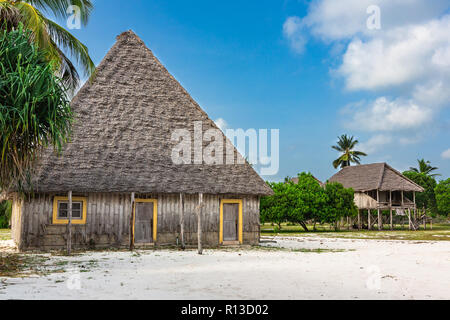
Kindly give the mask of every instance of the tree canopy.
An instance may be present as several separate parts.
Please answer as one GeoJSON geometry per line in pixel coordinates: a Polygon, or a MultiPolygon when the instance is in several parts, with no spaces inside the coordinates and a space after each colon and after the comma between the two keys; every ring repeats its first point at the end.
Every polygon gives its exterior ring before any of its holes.
{"type": "Polygon", "coordinates": [[[448,178],[448,179],[440,181],[435,188],[435,194],[438,212],[442,215],[448,216],[450,212],[450,178],[448,178]]]}
{"type": "Polygon", "coordinates": [[[280,227],[283,222],[299,223],[307,231],[306,221],[312,221],[323,223],[332,223],[337,226],[336,222],[343,217],[357,215],[356,207],[354,203],[354,193],[352,189],[345,189],[340,183],[333,183],[327,184],[325,188],[321,187],[317,180],[310,173],[300,173],[298,176],[298,183],[295,183],[289,179],[283,183],[269,183],[275,194],[261,199],[261,218],[262,222],[271,222],[276,224],[280,227]]]}
{"type": "Polygon", "coordinates": [[[428,176],[433,177],[440,176],[440,174],[435,173],[431,173],[434,171],[439,169],[436,167],[431,166],[431,165],[430,161],[425,161],[425,159],[419,159],[417,160],[418,164],[418,168],[412,167],[410,167],[410,171],[418,173],[422,173],[428,176]]]}
{"type": "Polygon", "coordinates": [[[353,163],[360,164],[360,156],[368,156],[363,152],[354,150],[355,146],[360,142],[352,136],[350,137],[345,134],[338,137],[337,145],[331,147],[341,153],[340,157],[332,162],[335,169],[339,167],[343,168],[349,166],[353,163]]]}
{"type": "Polygon", "coordinates": [[[30,42],[31,32],[20,27],[11,31],[0,30],[0,185],[0,190],[7,190],[13,186],[24,182],[40,150],[50,144],[54,146],[56,150],[60,150],[62,146],[67,140],[72,120],[72,115],[65,87],[61,78],[54,75],[52,63],[48,63],[45,51],[40,50],[34,43],[30,42]]]}
{"type": "Polygon", "coordinates": [[[95,70],[95,66],[89,55],[87,47],[70,33],[55,22],[46,17],[44,13],[50,13],[58,19],[68,19],[76,13],[80,20],[80,25],[86,25],[93,7],[91,0],[0,0],[0,20],[2,24],[0,28],[10,30],[18,27],[21,22],[24,25],[25,29],[30,30],[30,39],[42,50],[46,52],[45,58],[52,63],[53,68],[64,81],[68,88],[75,89],[79,83],[79,75],[72,61],[66,56],[64,52],[69,53],[79,64],[86,76],[91,76],[95,70]],[[71,8],[76,8],[77,12],[69,10],[71,8]]]}

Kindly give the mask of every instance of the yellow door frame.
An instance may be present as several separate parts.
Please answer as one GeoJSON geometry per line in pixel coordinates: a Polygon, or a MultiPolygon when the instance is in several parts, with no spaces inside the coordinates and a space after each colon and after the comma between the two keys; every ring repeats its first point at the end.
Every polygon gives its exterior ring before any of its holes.
{"type": "MultiPolygon", "coordinates": [[[[153,242],[155,243],[157,239],[157,220],[158,222],[157,216],[158,200],[156,199],[135,199],[135,203],[153,203],[153,242]]],[[[135,210],[136,206],[134,204],[133,209],[133,226],[132,224],[133,232],[133,239],[135,236],[135,210]]]]}
{"type": "Polygon", "coordinates": [[[224,243],[223,238],[223,205],[226,204],[238,204],[239,206],[238,228],[238,239],[240,244],[243,244],[243,200],[241,199],[221,199],[220,206],[220,216],[219,243],[222,244],[224,243]]]}

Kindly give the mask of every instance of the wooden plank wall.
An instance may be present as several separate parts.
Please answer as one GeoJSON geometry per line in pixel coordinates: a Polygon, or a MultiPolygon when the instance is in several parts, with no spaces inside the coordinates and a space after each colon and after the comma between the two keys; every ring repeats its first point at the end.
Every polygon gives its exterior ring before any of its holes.
{"type": "MultiPolygon", "coordinates": [[[[129,243],[129,225],[131,210],[131,196],[127,194],[109,194],[101,193],[79,194],[74,193],[73,196],[87,197],[87,219],[85,225],[72,225],[72,242],[74,248],[86,248],[127,247],[129,243]]],[[[22,212],[22,229],[20,243],[22,249],[36,249],[45,250],[63,248],[66,244],[66,225],[52,225],[53,203],[53,196],[66,196],[63,194],[39,194],[34,197],[24,201],[22,212]]],[[[202,212],[202,218],[203,240],[205,245],[214,246],[219,245],[219,225],[220,199],[243,199],[243,221],[244,243],[255,244],[259,243],[259,198],[255,196],[248,196],[244,197],[235,195],[220,196],[216,195],[204,195],[204,206],[202,212]]],[[[136,198],[146,199],[151,198],[158,199],[158,213],[157,238],[156,245],[176,245],[179,240],[180,227],[179,220],[179,195],[175,194],[145,195],[136,194],[136,198]]],[[[197,215],[198,195],[185,195],[185,206],[184,210],[185,222],[185,238],[187,244],[197,244],[197,215]]]]}

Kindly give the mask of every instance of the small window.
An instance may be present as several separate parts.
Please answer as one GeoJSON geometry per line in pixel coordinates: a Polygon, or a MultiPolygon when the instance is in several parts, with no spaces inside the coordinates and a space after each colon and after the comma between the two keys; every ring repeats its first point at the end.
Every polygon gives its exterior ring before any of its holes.
{"type": "MultiPolygon", "coordinates": [[[[54,197],[53,214],[53,224],[68,224],[68,216],[69,202],[67,197],[54,197]]],[[[86,205],[87,201],[86,198],[80,197],[72,197],[72,218],[71,220],[73,224],[86,224],[86,205]]]]}
{"type": "MultiPolygon", "coordinates": [[[[68,219],[68,215],[69,203],[68,201],[58,201],[58,219],[68,219]]],[[[72,202],[72,219],[82,219],[82,206],[83,206],[82,202],[72,202]]]]}

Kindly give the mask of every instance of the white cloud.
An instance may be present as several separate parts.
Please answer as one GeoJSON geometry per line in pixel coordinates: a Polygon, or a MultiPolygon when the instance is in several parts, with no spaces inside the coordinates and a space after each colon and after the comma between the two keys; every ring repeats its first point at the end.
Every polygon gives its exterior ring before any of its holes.
{"type": "Polygon", "coordinates": [[[360,143],[359,148],[362,151],[368,154],[374,153],[375,152],[384,146],[391,143],[392,141],[392,137],[388,135],[380,134],[379,134],[370,138],[368,141],[360,143]]]}
{"type": "Polygon", "coordinates": [[[432,116],[432,110],[420,106],[411,101],[404,101],[400,99],[390,100],[385,97],[380,97],[374,101],[366,104],[360,102],[351,107],[347,107],[345,113],[351,115],[351,119],[348,121],[347,126],[356,129],[364,131],[396,131],[415,128],[430,121],[432,116]]]}
{"type": "Polygon", "coordinates": [[[450,19],[450,15],[446,15],[440,19],[431,21],[425,24],[411,25],[396,28],[388,32],[380,33],[366,41],[356,38],[351,41],[343,57],[343,62],[337,72],[345,78],[347,88],[353,90],[370,90],[408,84],[414,84],[418,81],[423,81],[431,78],[435,79],[447,79],[450,75],[450,19]]]}
{"type": "Polygon", "coordinates": [[[444,151],[441,155],[442,158],[445,159],[449,159],[450,161],[450,149],[448,149],[444,151]]]}
{"type": "Polygon", "coordinates": [[[215,123],[219,128],[220,129],[221,129],[224,133],[227,128],[228,128],[228,124],[223,118],[219,118],[213,122],[215,122],[215,123]]]}
{"type": "Polygon", "coordinates": [[[296,53],[303,53],[305,46],[306,42],[304,26],[302,20],[298,17],[293,16],[286,19],[286,20],[283,26],[283,33],[284,37],[288,40],[291,47],[296,53]]]}
{"type": "Polygon", "coordinates": [[[448,7],[448,0],[348,0],[315,0],[310,3],[307,17],[304,18],[304,22],[311,30],[312,34],[324,40],[339,40],[352,38],[356,35],[372,35],[380,32],[380,30],[368,30],[366,22],[370,15],[366,12],[369,6],[375,5],[380,8],[381,18],[381,31],[385,31],[400,26],[422,23],[435,17],[443,13],[448,7]]]}

